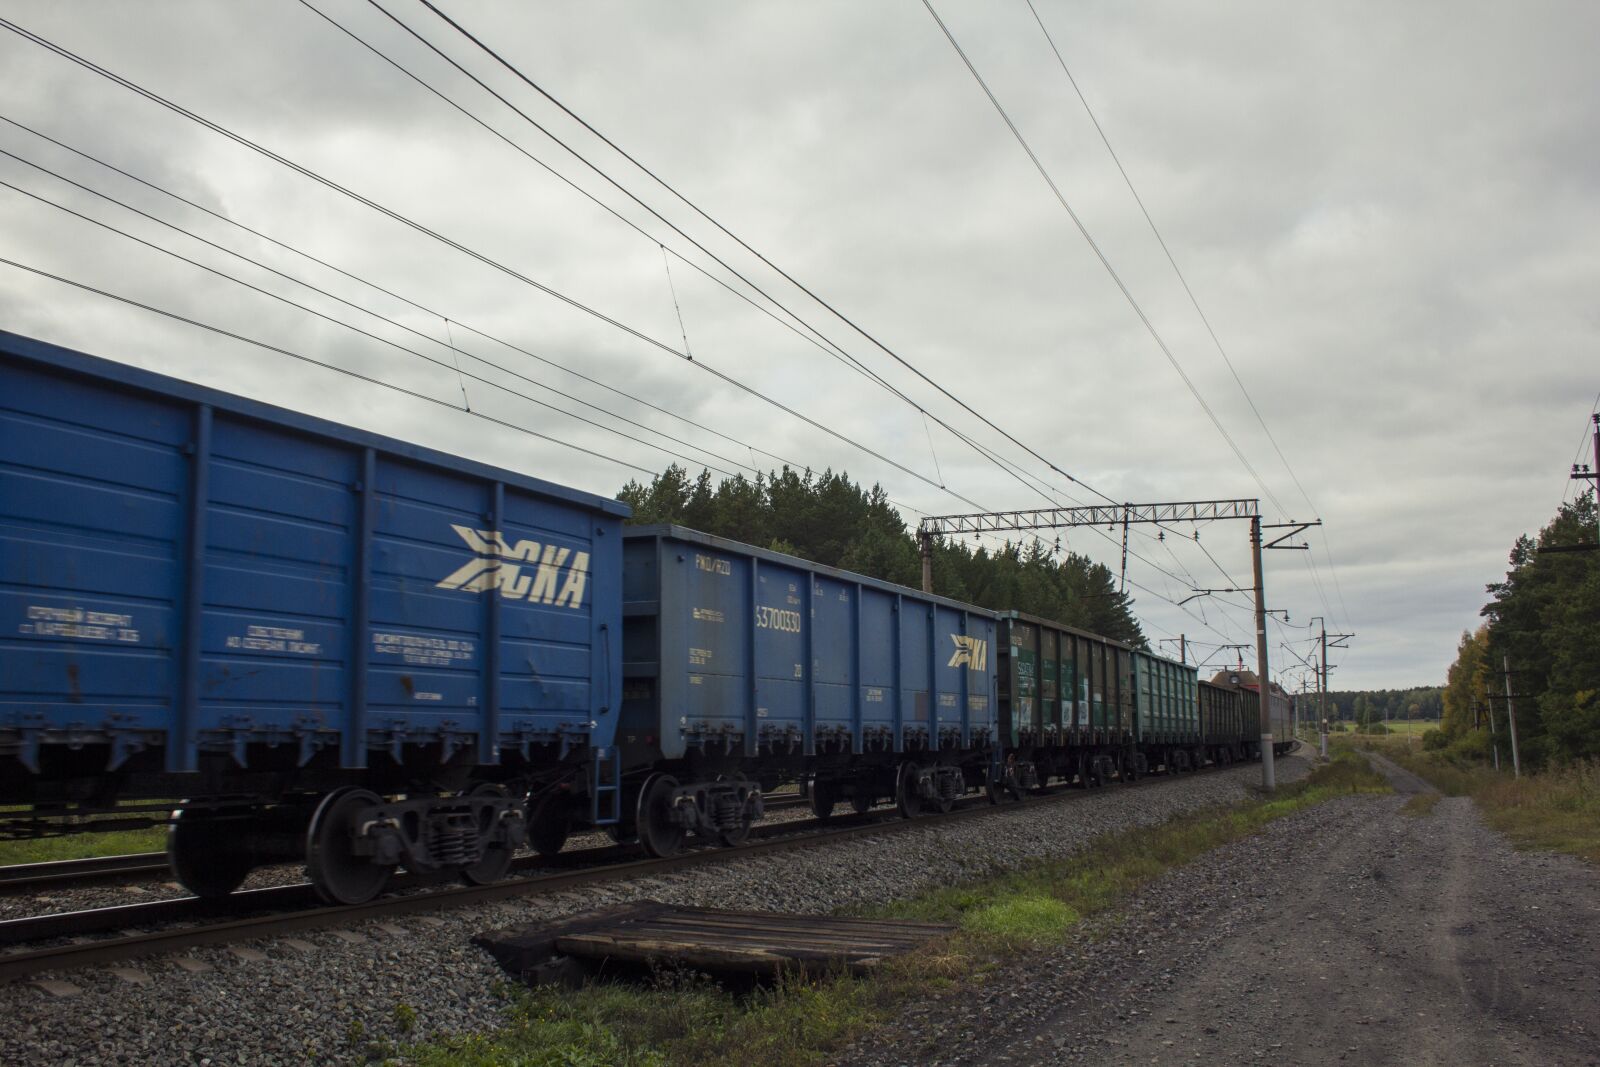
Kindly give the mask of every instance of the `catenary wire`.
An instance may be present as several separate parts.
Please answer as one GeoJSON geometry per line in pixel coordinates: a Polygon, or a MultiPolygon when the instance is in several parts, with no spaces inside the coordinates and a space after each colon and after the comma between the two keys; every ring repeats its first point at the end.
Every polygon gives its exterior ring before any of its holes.
{"type": "Polygon", "coordinates": [[[1203,397],[1139,303],[1053,179],[1026,139],[929,0],[922,0],[925,7],[1015,138],[1140,321],[1219,433],[1265,495],[1281,513],[1289,513],[1259,474],[1203,397]]]}
{"type": "Polygon", "coordinates": [[[563,112],[697,214],[866,340],[937,391],[1054,472],[1111,503],[1117,503],[1113,498],[1064,470],[1000,426],[977,411],[826,300],[724,226],[665,180],[569,108],[513,64],[428,0],[418,1],[515,77],[563,112]]]}
{"type": "Polygon", "coordinates": [[[1286,471],[1315,517],[1319,512],[1291,465],[1233,364],[1226,350],[1137,190],[1088,101],[1068,67],[1060,50],[1041,17],[1032,0],[1025,0],[1068,81],[1091,121],[1144,218],[1243,396],[1286,471]]]}
{"type": "MultiPolygon", "coordinates": [[[[0,147],[0,154],[35,169],[77,189],[118,206],[129,212],[260,269],[358,312],[369,315],[394,328],[411,334],[423,340],[438,344],[438,339],[405,324],[347,300],[335,294],[250,257],[205,238],[168,221],[155,216],[115,198],[0,147]]],[[[728,464],[756,472],[757,468],[663,432],[538,381],[515,370],[481,356],[465,348],[449,343],[452,354],[458,352],[486,366],[571,401],[683,446],[695,449],[728,464]]],[[[163,252],[169,251],[145,241],[117,228],[83,215],[63,205],[0,180],[0,184],[86,221],[103,226],[125,237],[163,252]]],[[[661,449],[670,455],[694,464],[704,462],[667,449],[661,449]]],[[[561,412],[560,408],[518,393],[533,402],[561,412]]],[[[610,428],[577,416],[571,416],[614,433],[610,428]]],[[[409,349],[402,349],[421,358],[430,358],[409,349]]],[[[728,476],[733,473],[713,466],[718,472],[728,476]]],[[[221,275],[240,284],[248,284],[230,276],[221,275]]],[[[659,447],[649,442],[638,441],[651,447],[659,447]]],[[[376,336],[358,330],[371,338],[376,336]]],[[[313,314],[321,313],[302,308],[313,314]]],[[[455,367],[458,376],[461,368],[455,367]]],[[[640,440],[629,436],[629,440],[640,440]]],[[[184,259],[192,264],[192,260],[184,259]]]]}
{"type": "MultiPolygon", "coordinates": [[[[931,418],[964,443],[1030,488],[1028,478],[1037,481],[1051,491],[1056,491],[1042,480],[1035,479],[1018,465],[1010,462],[931,412],[867,367],[792,310],[786,307],[742,273],[689,236],[597,166],[558,137],[544,125],[534,119],[453,59],[407,24],[374,0],[368,0],[369,4],[403,29],[416,40],[513,112],[653,216],[662,222],[782,310],[791,318],[805,327],[809,334],[804,333],[741,293],[693,262],[674,252],[674,256],[730,292],[756,307],[833,358],[847,360],[849,365],[913,408],[926,420],[931,418]]],[[[508,138],[505,134],[489,125],[458,102],[449,97],[405,66],[386,54],[351,30],[311,5],[308,0],[300,0],[300,2],[349,37],[484,129],[583,195],[650,241],[657,240],[593,195],[508,138]]],[[[457,29],[536,90],[641,169],[714,225],[765,262],[772,264],[724,228],[715,220],[647,169],[560,103],[471,35],[452,22],[457,29]]],[[[1111,498],[1088,484],[1068,476],[1069,480],[1077,481],[1091,491],[1107,500],[1111,498]]],[[[1060,499],[1046,495],[1045,499],[1056,506],[1060,506],[1060,499]]],[[[1067,493],[1067,500],[1079,503],[1067,493]]],[[[938,464],[935,457],[936,473],[938,464]]]]}
{"type": "Polygon", "coordinates": [[[667,343],[655,338],[442,234],[214,122],[40,36],[0,16],[1,26],[76,64],[308,178],[441,243],[592,316],[752,396],[914,478],[938,489],[937,481],[804,414],[699,359],[692,359],[667,343]]]}
{"type": "Polygon", "coordinates": [[[118,294],[1,256],[0,263],[88,292],[228,338],[364,381],[474,418],[478,418],[557,445],[649,475],[656,473],[641,466],[481,412],[467,412],[453,403],[296,352],[118,294]]]}
{"type": "MultiPolygon", "coordinates": [[[[42,196],[0,179],[0,186],[57,209],[67,214],[185,263],[334,325],[339,326],[441,368],[466,377],[630,441],[661,451],[692,464],[703,462],[566,410],[499,383],[456,367],[452,363],[423,353],[297,302],[216,268],[187,257],[42,196]]],[[[469,415],[478,414],[464,405],[458,409],[469,415]]],[[[711,467],[727,477],[733,472],[711,467]]],[[[499,365],[480,360],[497,369],[504,371],[499,365]]]]}
{"type": "Polygon", "coordinates": [[[805,465],[757,447],[619,388],[435,310],[363,277],[192,200],[7,116],[0,114],[0,120],[51,144],[232,227],[435,318],[449,318],[453,325],[604,390],[720,438],[730,443],[767,456],[791,467],[802,469],[805,465]]]}

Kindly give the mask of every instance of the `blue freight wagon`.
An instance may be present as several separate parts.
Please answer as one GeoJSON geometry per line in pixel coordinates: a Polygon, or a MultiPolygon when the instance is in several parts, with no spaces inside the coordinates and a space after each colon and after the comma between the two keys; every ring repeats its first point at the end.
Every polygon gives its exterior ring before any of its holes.
{"type": "Polygon", "coordinates": [[[760,813],[760,791],[784,780],[809,779],[813,807],[823,818],[845,799],[864,811],[879,799],[894,798],[906,815],[949,808],[960,793],[990,784],[995,752],[995,615],[980,608],[674,526],[628,529],[624,539],[624,696],[618,742],[628,774],[626,812],[644,845],[655,853],[672,852],[689,831],[736,842],[760,813]]]}
{"type": "Polygon", "coordinates": [[[416,871],[452,870],[475,882],[499,878],[526,835],[526,796],[561,791],[597,822],[617,821],[614,739],[621,689],[621,503],[0,332],[0,802],[65,813],[101,812],[137,799],[186,797],[169,826],[169,852],[180,880],[201,896],[230,893],[254,865],[305,856],[315,885],[331,901],[372,897],[399,862],[416,871]]]}

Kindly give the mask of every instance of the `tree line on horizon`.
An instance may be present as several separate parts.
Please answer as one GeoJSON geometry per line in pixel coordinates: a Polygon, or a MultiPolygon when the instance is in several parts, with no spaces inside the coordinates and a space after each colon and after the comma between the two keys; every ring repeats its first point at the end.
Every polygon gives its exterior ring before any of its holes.
{"type": "Polygon", "coordinates": [[[1508,754],[1507,663],[1522,761],[1537,766],[1600,756],[1600,551],[1548,551],[1570,546],[1596,543],[1596,508],[1594,494],[1587,492],[1571,503],[1564,503],[1536,538],[1521,535],[1512,548],[1506,580],[1486,586],[1492,600],[1480,611],[1486,622],[1462,635],[1456,660],[1449,669],[1445,692],[1443,730],[1453,750],[1482,757],[1490,751],[1492,722],[1503,758],[1508,754]]]}
{"type": "MultiPolygon", "coordinates": [[[[616,496],[634,510],[629,525],[671,523],[912,588],[921,588],[921,558],[917,538],[879,484],[867,489],[843,472],[784,469],[747,479],[741,474],[715,481],[706,469],[693,478],[684,467],[673,465],[646,484],[631,479],[616,496]]],[[[1150,646],[1132,610],[1133,603],[1109,568],[1075,552],[1056,549],[1037,539],[1026,545],[1009,541],[997,549],[943,537],[935,539],[933,550],[934,589],[938,595],[993,610],[1016,610],[1144,648],[1150,646]]]]}
{"type": "MultiPolygon", "coordinates": [[[[1415,688],[1347,691],[1329,691],[1327,695],[1327,714],[1330,721],[1352,720],[1359,728],[1376,723],[1407,721],[1439,721],[1442,717],[1444,688],[1440,686],[1424,686],[1415,688]]],[[[1308,697],[1312,710],[1317,707],[1318,695],[1313,693],[1308,697]]]]}

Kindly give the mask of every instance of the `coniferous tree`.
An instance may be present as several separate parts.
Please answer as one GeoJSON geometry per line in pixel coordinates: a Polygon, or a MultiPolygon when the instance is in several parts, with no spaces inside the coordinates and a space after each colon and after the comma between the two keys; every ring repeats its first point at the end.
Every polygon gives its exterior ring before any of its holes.
{"type": "MultiPolygon", "coordinates": [[[[782,470],[748,479],[738,475],[714,484],[707,470],[692,480],[686,469],[673,465],[645,485],[631,480],[617,495],[634,510],[631,525],[673,523],[914,588],[920,584],[921,560],[917,539],[879,485],[866,490],[843,473],[782,470]]],[[[940,537],[932,546],[938,595],[996,610],[1017,610],[1146,648],[1148,644],[1132,611],[1133,604],[1108,568],[1071,551],[1060,553],[1040,542],[1008,542],[998,549],[940,537]]]]}

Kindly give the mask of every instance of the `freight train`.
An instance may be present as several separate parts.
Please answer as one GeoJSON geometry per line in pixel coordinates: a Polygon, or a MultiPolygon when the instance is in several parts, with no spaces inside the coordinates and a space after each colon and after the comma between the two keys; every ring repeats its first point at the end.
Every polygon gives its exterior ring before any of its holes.
{"type": "Polygon", "coordinates": [[[16,806],[0,825],[5,837],[64,832],[91,814],[98,829],[160,821],[176,878],[200,897],[226,897],[259,864],[303,861],[320,895],[347,904],[374,897],[398,867],[485,883],[502,877],[518,848],[556,853],[575,828],[599,828],[665,856],[692,836],[728,847],[742,842],[777,784],[804,782],[817,815],[893,801],[905,817],[944,810],[974,790],[1001,804],[1060,781],[1087,787],[1259,756],[1260,736],[1250,691],[1197,680],[1195,669],[1092,634],[1011,612],[999,613],[677,527],[625,528],[621,503],[0,331],[0,804],[16,806]]]}

